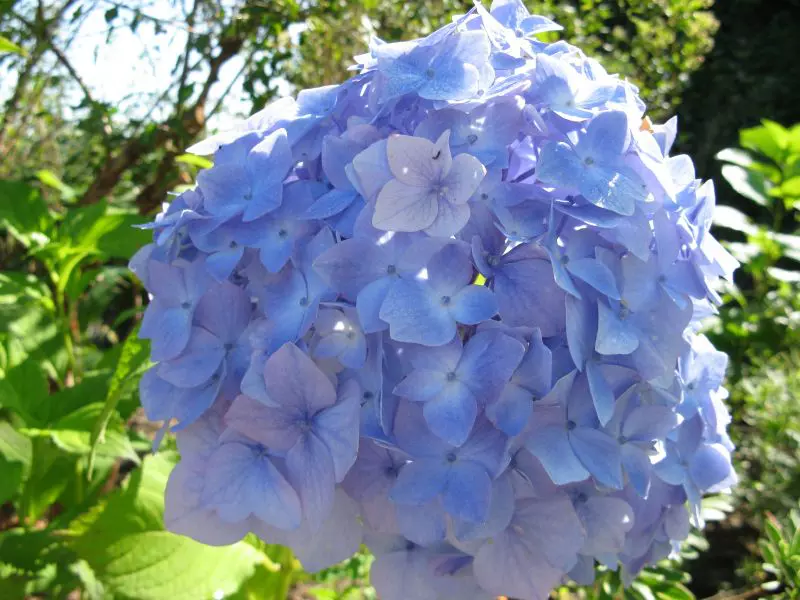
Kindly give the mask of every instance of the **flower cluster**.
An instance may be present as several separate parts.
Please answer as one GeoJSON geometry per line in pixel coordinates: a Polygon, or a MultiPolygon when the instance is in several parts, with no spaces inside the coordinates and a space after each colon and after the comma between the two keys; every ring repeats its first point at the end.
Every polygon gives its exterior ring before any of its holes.
{"type": "Polygon", "coordinates": [[[714,186],[697,180],[689,157],[669,155],[677,122],[652,126],[635,88],[565,42],[545,44],[534,36],[560,27],[527,11],[519,0],[495,0],[490,10],[477,7],[424,39],[398,43],[372,42],[349,81],[278,100],[231,131],[205,140],[190,151],[213,155],[214,166],[200,174],[197,187],[176,197],[150,225],[155,237],[130,263],[152,296],[140,329],[157,364],[141,379],[141,399],[148,417],[175,431],[181,456],[167,487],[165,520],[170,529],[209,544],[231,544],[251,531],[269,542],[290,545],[309,571],[346,559],[364,541],[375,554],[372,580],[383,599],[544,598],[561,580],[592,581],[595,563],[621,569],[628,581],[643,567],[668,556],[700,520],[701,494],[725,489],[734,482],[721,385],[727,358],[696,332],[699,320],[714,311],[717,279],[729,276],[737,264],[710,234],[714,186]]]}

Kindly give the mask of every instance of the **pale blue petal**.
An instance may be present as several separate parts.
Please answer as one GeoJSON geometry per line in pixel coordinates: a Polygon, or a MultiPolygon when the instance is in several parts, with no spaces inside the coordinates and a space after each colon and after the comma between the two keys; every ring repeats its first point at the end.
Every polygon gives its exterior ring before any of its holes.
{"type": "MultiPolygon", "coordinates": [[[[588,478],[590,473],[577,458],[568,440],[566,424],[541,427],[535,427],[525,444],[532,454],[539,459],[553,482],[559,485],[582,481],[588,478]]],[[[534,413],[534,424],[537,415],[534,413]]]]}
{"type": "Polygon", "coordinates": [[[362,328],[365,333],[372,333],[384,330],[388,328],[388,324],[379,317],[381,308],[385,299],[396,279],[392,277],[381,277],[363,287],[357,296],[356,305],[359,320],[362,328]]]}
{"type": "Polygon", "coordinates": [[[446,483],[449,466],[442,463],[438,464],[431,461],[420,461],[409,463],[403,466],[397,479],[390,492],[391,499],[398,504],[419,506],[427,503],[441,493],[446,483]]]}
{"type": "Polygon", "coordinates": [[[252,514],[269,524],[282,529],[292,529],[299,526],[301,519],[300,502],[296,493],[266,455],[259,450],[240,443],[231,443],[223,445],[211,455],[208,461],[202,495],[202,504],[214,509],[222,520],[231,523],[240,522],[252,514]]]}
{"type": "Polygon", "coordinates": [[[423,407],[423,413],[430,429],[433,433],[453,446],[460,446],[465,442],[471,431],[477,415],[478,409],[476,397],[470,389],[461,382],[454,381],[448,383],[436,398],[425,403],[423,407]]]}
{"type": "Polygon", "coordinates": [[[498,312],[497,301],[494,293],[486,287],[475,285],[469,285],[456,294],[448,307],[450,316],[460,323],[471,325],[477,324],[492,318],[498,312]]]}
{"type": "Polygon", "coordinates": [[[348,394],[333,406],[322,411],[314,417],[314,431],[316,436],[324,442],[328,449],[333,462],[336,483],[341,482],[356,460],[359,444],[359,429],[360,395],[348,394]]]}
{"type": "Polygon", "coordinates": [[[605,486],[621,490],[623,486],[621,464],[621,454],[618,442],[607,434],[587,427],[578,427],[569,433],[569,443],[574,453],[585,467],[599,483],[605,486]]]}
{"type": "Polygon", "coordinates": [[[595,348],[598,353],[605,355],[626,355],[632,353],[639,345],[639,335],[634,325],[628,320],[621,319],[603,301],[598,301],[598,317],[597,338],[595,344],[595,348]]]}
{"type": "Polygon", "coordinates": [[[424,283],[400,279],[390,288],[379,312],[380,318],[389,324],[391,338],[397,341],[416,343],[428,346],[442,345],[452,340],[456,332],[456,323],[449,309],[424,283]]]}
{"type": "Polygon", "coordinates": [[[447,483],[442,496],[443,505],[446,511],[454,517],[477,523],[485,521],[488,515],[492,492],[492,481],[484,468],[478,464],[466,462],[457,462],[449,472],[447,483]]]}
{"type": "Polygon", "coordinates": [[[286,457],[286,465],[292,485],[298,492],[302,506],[304,519],[308,522],[310,531],[316,532],[328,516],[333,506],[335,479],[334,466],[330,451],[325,443],[312,433],[310,433],[300,438],[297,444],[288,451],[286,457]]]}

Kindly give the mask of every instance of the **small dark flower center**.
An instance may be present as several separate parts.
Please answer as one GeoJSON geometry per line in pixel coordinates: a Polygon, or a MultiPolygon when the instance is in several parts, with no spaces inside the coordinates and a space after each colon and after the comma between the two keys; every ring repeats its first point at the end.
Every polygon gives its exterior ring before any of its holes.
{"type": "Polygon", "coordinates": [[[584,163],[586,166],[590,166],[594,164],[595,162],[595,160],[591,157],[586,157],[584,161],[584,163]]]}
{"type": "Polygon", "coordinates": [[[452,463],[456,462],[457,458],[457,456],[455,452],[451,452],[446,455],[446,459],[448,463],[452,463]]]}
{"type": "Polygon", "coordinates": [[[236,241],[231,241],[229,244],[229,248],[233,249],[237,248],[238,245],[236,241]]]}
{"type": "Polygon", "coordinates": [[[446,380],[451,382],[455,380],[456,378],[456,373],[452,371],[446,374],[446,380]]]}
{"type": "Polygon", "coordinates": [[[478,136],[474,134],[470,134],[467,138],[468,143],[471,145],[476,143],[478,139],[478,136]]]}
{"type": "Polygon", "coordinates": [[[394,275],[396,272],[396,266],[392,264],[391,264],[387,266],[386,271],[388,275],[394,275]]]}
{"type": "Polygon", "coordinates": [[[432,79],[435,77],[435,73],[434,69],[430,68],[428,68],[425,72],[425,74],[428,79],[432,79]]]}
{"type": "Polygon", "coordinates": [[[286,229],[282,228],[278,231],[278,237],[282,239],[285,239],[287,236],[288,238],[288,232],[286,229]]]}
{"type": "Polygon", "coordinates": [[[299,301],[299,305],[304,307],[307,306],[308,306],[309,302],[308,298],[306,297],[302,297],[299,301]]]}
{"type": "Polygon", "coordinates": [[[574,421],[570,420],[568,420],[566,426],[568,431],[571,431],[575,429],[577,425],[574,421]]]}
{"type": "Polygon", "coordinates": [[[519,28],[518,27],[515,31],[515,33],[516,37],[520,38],[524,37],[524,32],[519,28]]]}
{"type": "Polygon", "coordinates": [[[187,310],[191,308],[191,303],[189,302],[184,302],[181,304],[181,308],[185,310],[187,310]]]}
{"type": "Polygon", "coordinates": [[[451,297],[446,295],[441,297],[441,304],[446,306],[450,304],[451,302],[451,297]]]}
{"type": "Polygon", "coordinates": [[[233,349],[234,345],[234,344],[229,342],[229,343],[224,344],[224,349],[228,352],[233,349]]]}

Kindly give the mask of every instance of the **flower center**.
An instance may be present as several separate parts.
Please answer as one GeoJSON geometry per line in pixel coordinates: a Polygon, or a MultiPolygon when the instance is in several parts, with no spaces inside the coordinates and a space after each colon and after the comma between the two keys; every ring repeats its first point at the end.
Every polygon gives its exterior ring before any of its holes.
{"type": "Polygon", "coordinates": [[[455,452],[451,452],[446,455],[446,461],[451,464],[457,461],[457,456],[455,452]]]}
{"type": "Polygon", "coordinates": [[[442,305],[447,306],[451,303],[451,297],[446,295],[444,296],[442,296],[440,300],[442,305]]]}
{"type": "Polygon", "coordinates": [[[476,143],[479,137],[475,134],[470,134],[467,138],[468,144],[472,145],[476,143]]]}
{"type": "Polygon", "coordinates": [[[386,271],[388,275],[394,275],[396,272],[396,266],[392,264],[391,264],[387,266],[386,271]]]}
{"type": "Polygon", "coordinates": [[[450,382],[454,381],[456,378],[456,373],[452,371],[450,372],[448,372],[446,376],[446,380],[450,382]]]}
{"type": "Polygon", "coordinates": [[[577,425],[573,420],[568,420],[566,424],[566,427],[568,431],[571,431],[575,429],[577,425]]]}

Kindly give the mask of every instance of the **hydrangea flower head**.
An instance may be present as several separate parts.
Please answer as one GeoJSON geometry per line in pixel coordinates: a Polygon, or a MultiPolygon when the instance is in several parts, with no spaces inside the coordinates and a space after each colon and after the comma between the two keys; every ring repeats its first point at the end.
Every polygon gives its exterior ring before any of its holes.
{"type": "Polygon", "coordinates": [[[627,581],[688,536],[690,522],[701,527],[699,503],[705,493],[723,491],[735,483],[722,384],[727,358],[695,331],[717,302],[716,283],[737,265],[709,232],[714,187],[695,180],[689,157],[668,157],[677,123],[641,128],[646,109],[635,88],[565,42],[543,43],[536,35],[560,28],[547,18],[530,14],[520,0],[495,0],[489,9],[480,5],[425,38],[393,44],[374,39],[348,81],[281,99],[233,129],[193,146],[192,151],[213,156],[213,164],[150,225],[155,239],[130,262],[151,296],[140,334],[152,341],[153,368],[141,378],[141,399],[147,415],[175,432],[181,457],[167,485],[165,522],[171,530],[209,544],[229,544],[250,533],[291,547],[308,570],[319,570],[347,557],[365,542],[374,553],[373,582],[382,598],[542,599],[565,579],[591,583],[596,563],[623,569],[627,581]]]}

